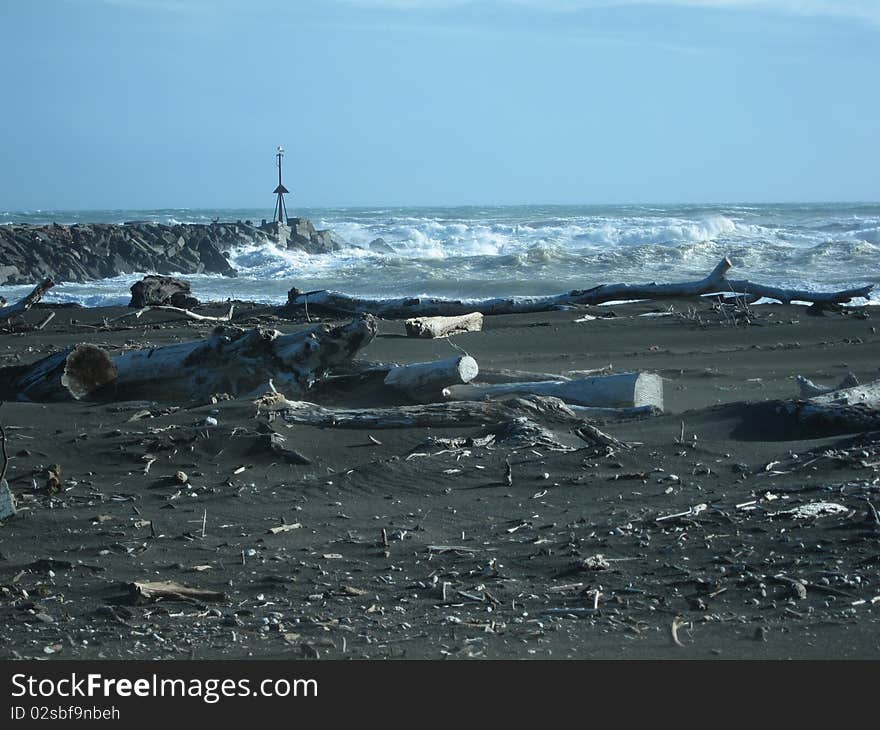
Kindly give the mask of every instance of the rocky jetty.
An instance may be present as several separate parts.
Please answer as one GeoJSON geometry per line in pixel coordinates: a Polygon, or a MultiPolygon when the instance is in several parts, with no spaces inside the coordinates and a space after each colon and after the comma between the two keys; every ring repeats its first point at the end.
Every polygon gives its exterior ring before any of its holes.
{"type": "Polygon", "coordinates": [[[161,274],[193,274],[208,273],[235,276],[236,272],[228,261],[227,252],[241,245],[271,243],[314,253],[325,253],[339,249],[345,243],[329,231],[318,231],[308,219],[292,218],[289,226],[268,225],[256,226],[246,222],[171,225],[148,222],[129,222],[122,224],[29,225],[25,224],[0,225],[0,284],[29,284],[49,276],[58,282],[81,282],[137,272],[161,274]]]}

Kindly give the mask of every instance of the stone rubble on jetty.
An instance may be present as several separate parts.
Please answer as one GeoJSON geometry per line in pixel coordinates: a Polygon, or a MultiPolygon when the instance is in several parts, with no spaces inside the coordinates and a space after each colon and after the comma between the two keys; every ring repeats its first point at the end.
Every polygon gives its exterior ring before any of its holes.
{"type": "Polygon", "coordinates": [[[197,274],[206,273],[235,276],[236,272],[227,259],[226,252],[239,246],[272,243],[312,253],[326,253],[340,249],[346,243],[330,231],[318,231],[308,219],[290,218],[288,227],[272,224],[257,226],[242,221],[205,224],[163,224],[152,222],[128,222],[122,225],[116,224],[31,225],[27,224],[0,225],[0,284],[29,284],[49,276],[58,282],[82,282],[138,272],[162,274],[197,274]]]}

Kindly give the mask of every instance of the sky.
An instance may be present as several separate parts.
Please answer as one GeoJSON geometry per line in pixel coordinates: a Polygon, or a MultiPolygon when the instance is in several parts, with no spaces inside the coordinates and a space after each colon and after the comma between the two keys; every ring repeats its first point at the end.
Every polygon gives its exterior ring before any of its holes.
{"type": "Polygon", "coordinates": [[[0,0],[0,62],[4,106],[0,118],[0,210],[235,207],[273,207],[276,145],[284,144],[288,208],[349,206],[880,201],[880,0],[0,0]]]}

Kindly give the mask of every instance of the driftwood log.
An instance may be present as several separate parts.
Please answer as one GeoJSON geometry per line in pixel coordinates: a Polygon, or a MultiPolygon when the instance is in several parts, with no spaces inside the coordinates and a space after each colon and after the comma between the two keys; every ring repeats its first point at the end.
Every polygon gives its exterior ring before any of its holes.
{"type": "Polygon", "coordinates": [[[384,380],[385,385],[392,387],[402,392],[414,400],[421,401],[441,401],[444,388],[468,383],[476,377],[479,371],[478,365],[475,359],[469,356],[460,356],[432,362],[417,363],[391,368],[384,380]]]}
{"type": "Polygon", "coordinates": [[[835,386],[822,386],[815,383],[802,375],[798,375],[796,379],[799,389],[801,398],[811,398],[820,395],[831,393],[838,390],[854,387],[859,385],[859,381],[854,374],[850,372],[843,379],[839,385],[835,386]]]}
{"type": "Polygon", "coordinates": [[[286,335],[274,330],[256,329],[217,328],[210,338],[158,348],[131,351],[114,357],[93,345],[82,345],[50,356],[33,364],[0,370],[0,391],[7,397],[38,401],[49,401],[90,398],[107,399],[202,400],[220,392],[236,396],[248,394],[272,382],[281,390],[292,395],[301,395],[330,370],[346,361],[372,340],[376,333],[376,323],[372,317],[360,317],[348,324],[334,327],[323,325],[301,332],[286,335]]]}
{"type": "Polygon", "coordinates": [[[405,321],[406,334],[411,337],[428,338],[441,338],[460,333],[482,331],[483,316],[479,311],[453,317],[423,317],[409,319],[405,321]]]}
{"type": "Polygon", "coordinates": [[[527,381],[551,381],[570,380],[571,378],[565,375],[552,373],[545,373],[501,368],[480,369],[480,383],[517,383],[527,381]]]}
{"type": "Polygon", "coordinates": [[[662,284],[606,284],[583,290],[576,290],[556,295],[475,299],[415,298],[373,299],[350,296],[343,293],[325,290],[302,292],[295,288],[290,290],[286,310],[291,313],[302,311],[307,305],[313,312],[318,310],[349,315],[368,313],[387,319],[438,316],[456,316],[477,312],[486,315],[512,314],[547,311],[570,305],[596,305],[612,301],[675,298],[691,298],[716,293],[729,293],[774,299],[786,303],[801,301],[822,304],[845,303],[855,298],[868,296],[874,286],[868,285],[853,289],[830,292],[816,292],[772,287],[744,280],[732,280],[725,276],[732,266],[730,259],[725,257],[707,277],[696,281],[662,284]]]}
{"type": "Polygon", "coordinates": [[[450,400],[477,400],[515,395],[553,396],[573,405],[615,408],[627,408],[647,406],[663,410],[663,380],[657,374],[632,372],[570,380],[543,381],[493,384],[474,384],[458,385],[447,388],[450,400]]]}
{"type": "Polygon", "coordinates": [[[0,308],[0,321],[4,321],[18,315],[22,314],[38,303],[44,294],[56,284],[51,278],[47,278],[39,284],[26,296],[14,304],[0,308]]]}
{"type": "Polygon", "coordinates": [[[786,409],[804,423],[841,427],[855,431],[880,429],[880,379],[864,384],[846,388],[834,389],[828,392],[788,404],[786,409]]]}
{"type": "Polygon", "coordinates": [[[256,402],[258,413],[278,413],[288,423],[320,427],[390,429],[395,428],[473,426],[511,421],[523,416],[546,419],[566,423],[580,423],[582,418],[558,398],[536,396],[510,399],[506,401],[452,402],[379,408],[350,409],[330,408],[304,401],[292,401],[277,393],[270,393],[259,398],[256,402]]]}
{"type": "Polygon", "coordinates": [[[220,322],[231,322],[234,311],[234,304],[230,304],[229,308],[226,314],[222,315],[205,315],[199,314],[190,310],[169,305],[152,305],[146,306],[134,312],[130,312],[119,316],[108,321],[108,323],[118,321],[132,317],[139,318],[148,311],[164,311],[178,314],[187,319],[195,321],[220,322]]]}

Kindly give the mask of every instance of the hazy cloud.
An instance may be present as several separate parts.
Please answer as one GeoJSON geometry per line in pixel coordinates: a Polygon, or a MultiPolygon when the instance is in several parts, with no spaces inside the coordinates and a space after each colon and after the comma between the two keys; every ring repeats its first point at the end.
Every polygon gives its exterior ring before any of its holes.
{"type": "Polygon", "coordinates": [[[336,0],[338,2],[358,7],[391,8],[402,10],[423,10],[475,6],[517,7],[556,12],[600,8],[633,6],[684,7],[749,11],[765,11],[788,15],[811,16],[833,16],[868,22],[880,25],[880,0],[336,0]]]}

